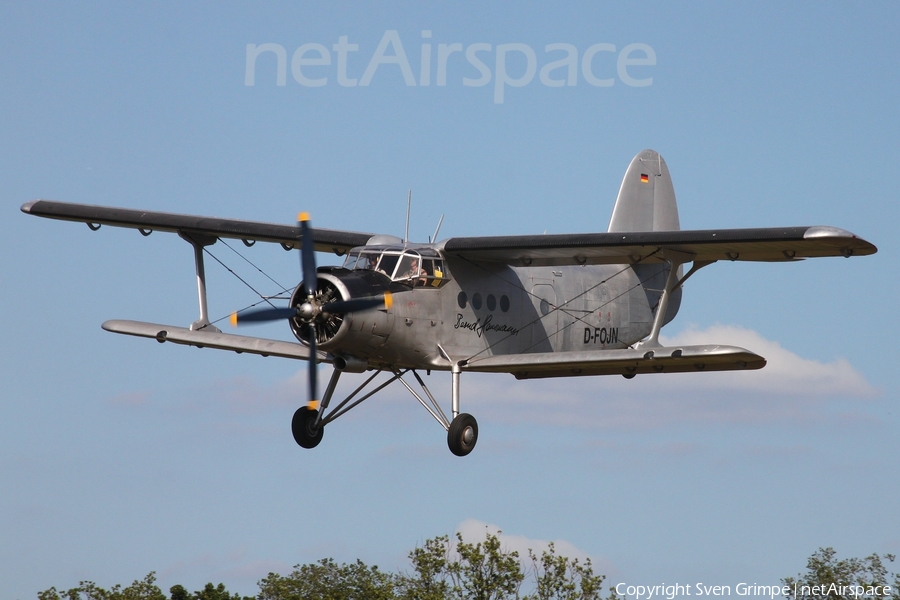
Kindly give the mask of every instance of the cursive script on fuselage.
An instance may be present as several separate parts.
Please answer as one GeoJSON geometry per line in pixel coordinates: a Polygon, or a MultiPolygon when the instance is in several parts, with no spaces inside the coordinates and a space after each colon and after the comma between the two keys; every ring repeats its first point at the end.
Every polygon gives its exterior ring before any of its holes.
{"type": "Polygon", "coordinates": [[[497,324],[493,323],[493,315],[489,315],[482,321],[480,317],[473,322],[464,320],[463,315],[458,313],[456,322],[453,329],[466,329],[475,332],[478,337],[482,337],[485,333],[494,332],[508,333],[511,335],[518,335],[519,329],[510,325],[504,324],[497,324]]]}

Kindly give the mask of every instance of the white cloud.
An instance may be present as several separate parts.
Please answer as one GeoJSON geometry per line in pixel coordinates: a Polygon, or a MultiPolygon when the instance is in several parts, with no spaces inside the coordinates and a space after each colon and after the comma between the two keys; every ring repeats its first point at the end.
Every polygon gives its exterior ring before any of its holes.
{"type": "Polygon", "coordinates": [[[863,397],[876,395],[876,391],[846,359],[841,358],[826,363],[803,358],[782,347],[778,342],[765,339],[755,331],[735,326],[715,325],[702,330],[692,326],[672,337],[661,336],[661,344],[672,346],[707,344],[711,343],[738,346],[752,351],[766,358],[767,364],[762,370],[741,372],[724,372],[692,375],[689,386],[702,389],[732,389],[765,393],[816,396],[840,396],[863,397]]]}
{"type": "Polygon", "coordinates": [[[819,423],[834,416],[834,406],[842,406],[841,420],[869,420],[860,410],[859,399],[875,396],[878,392],[845,359],[823,362],[802,358],[754,331],[732,326],[716,325],[703,330],[692,328],[660,341],[666,345],[720,344],[739,346],[764,356],[769,363],[762,370],[640,375],[630,381],[618,376],[545,379],[517,382],[509,376],[488,375],[463,377],[463,410],[502,421],[518,423],[529,422],[581,428],[641,429],[667,426],[673,423],[805,424],[819,423]]]}

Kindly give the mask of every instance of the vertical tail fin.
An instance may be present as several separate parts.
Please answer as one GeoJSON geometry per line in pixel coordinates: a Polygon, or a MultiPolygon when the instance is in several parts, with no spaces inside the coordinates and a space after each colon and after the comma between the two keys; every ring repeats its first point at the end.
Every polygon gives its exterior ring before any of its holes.
{"type": "MultiPolygon", "coordinates": [[[[680,230],[680,226],[673,184],[666,163],[657,152],[649,149],[639,152],[629,165],[620,188],[609,226],[608,232],[630,232],[669,231],[680,230]]],[[[655,311],[659,304],[662,290],[665,286],[670,267],[656,264],[636,264],[633,268],[642,285],[647,304],[655,311]]],[[[664,318],[663,324],[670,322],[678,312],[682,297],[682,290],[679,285],[671,294],[664,318]]],[[[679,265],[679,278],[682,269],[679,265]]]]}
{"type": "Polygon", "coordinates": [[[629,165],[619,191],[608,229],[609,232],[661,231],[680,230],[677,207],[673,185],[666,162],[656,151],[647,149],[638,153],[629,165]]]}

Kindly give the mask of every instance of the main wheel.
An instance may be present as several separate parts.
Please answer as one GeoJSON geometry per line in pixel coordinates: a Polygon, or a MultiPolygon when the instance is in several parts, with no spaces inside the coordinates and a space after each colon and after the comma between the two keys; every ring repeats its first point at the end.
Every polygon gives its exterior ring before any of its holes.
{"type": "Polygon", "coordinates": [[[448,432],[448,445],[451,452],[455,455],[460,456],[464,456],[470,453],[474,448],[477,441],[478,433],[478,427],[477,422],[473,416],[467,413],[459,413],[453,420],[450,425],[448,432]]]}
{"type": "Polygon", "coordinates": [[[323,436],[324,427],[315,425],[318,417],[318,410],[314,410],[307,407],[301,407],[294,413],[292,421],[292,433],[295,441],[300,446],[308,449],[316,447],[320,442],[323,436]]]}

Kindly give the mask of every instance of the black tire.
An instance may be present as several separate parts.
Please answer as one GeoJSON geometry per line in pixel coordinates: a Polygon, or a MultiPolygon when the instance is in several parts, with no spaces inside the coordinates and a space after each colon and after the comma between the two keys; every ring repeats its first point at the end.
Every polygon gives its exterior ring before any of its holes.
{"type": "Polygon", "coordinates": [[[478,427],[477,422],[473,416],[467,413],[461,413],[452,420],[448,432],[448,445],[451,452],[457,456],[465,456],[473,450],[477,442],[478,432],[478,427]]]}
{"type": "Polygon", "coordinates": [[[318,411],[305,407],[301,407],[294,413],[292,421],[292,434],[297,444],[304,448],[310,449],[316,447],[320,442],[323,436],[324,428],[323,426],[316,427],[315,424],[318,417],[318,411]]]}

